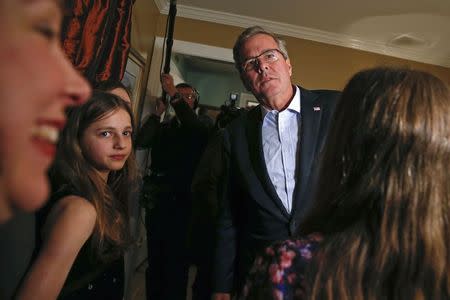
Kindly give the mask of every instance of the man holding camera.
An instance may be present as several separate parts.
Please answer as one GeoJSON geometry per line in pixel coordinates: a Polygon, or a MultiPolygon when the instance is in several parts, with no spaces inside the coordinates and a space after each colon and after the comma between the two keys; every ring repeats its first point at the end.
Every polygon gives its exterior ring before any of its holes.
{"type": "Polygon", "coordinates": [[[160,122],[160,116],[166,109],[166,103],[159,98],[155,113],[148,118],[138,132],[136,140],[137,147],[144,148],[151,148],[151,159],[149,180],[144,184],[151,185],[143,188],[150,192],[146,219],[148,251],[147,290],[147,299],[186,299],[186,291],[188,275],[189,259],[186,242],[188,225],[192,203],[191,194],[191,185],[193,174],[207,141],[208,130],[199,120],[194,110],[198,104],[199,95],[193,87],[186,83],[182,83],[175,86],[172,76],[168,74],[162,74],[161,79],[162,88],[170,97],[170,103],[176,114],[167,122],[160,122]]]}

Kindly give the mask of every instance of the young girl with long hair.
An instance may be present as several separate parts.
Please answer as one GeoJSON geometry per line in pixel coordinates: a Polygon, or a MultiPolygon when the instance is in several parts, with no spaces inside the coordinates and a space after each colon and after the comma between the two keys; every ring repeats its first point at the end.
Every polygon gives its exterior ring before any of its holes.
{"type": "Polygon", "coordinates": [[[439,79],[425,72],[402,69],[376,68],[358,73],[348,83],[338,104],[321,165],[319,188],[314,206],[300,227],[303,238],[282,242],[270,248],[256,262],[245,291],[248,299],[390,299],[439,300],[450,299],[450,164],[450,95],[448,87],[439,79]]]}
{"type": "Polygon", "coordinates": [[[129,242],[128,215],[128,202],[131,189],[136,185],[137,172],[132,147],[133,118],[129,105],[117,96],[105,92],[95,91],[91,99],[85,104],[70,111],[67,125],[62,133],[55,162],[50,172],[54,191],[42,233],[43,238],[39,253],[19,293],[19,299],[55,299],[61,291],[60,299],[123,299],[123,254],[129,242]]]}

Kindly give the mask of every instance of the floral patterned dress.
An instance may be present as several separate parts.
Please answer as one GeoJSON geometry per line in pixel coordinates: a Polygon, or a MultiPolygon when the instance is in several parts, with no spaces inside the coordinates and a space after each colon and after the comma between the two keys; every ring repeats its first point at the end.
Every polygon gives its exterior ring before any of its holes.
{"type": "Polygon", "coordinates": [[[242,295],[239,299],[274,299],[278,300],[297,299],[305,299],[305,285],[304,276],[306,269],[317,250],[323,238],[320,234],[311,234],[306,237],[297,239],[278,242],[267,248],[263,254],[257,257],[247,279],[242,295]]]}

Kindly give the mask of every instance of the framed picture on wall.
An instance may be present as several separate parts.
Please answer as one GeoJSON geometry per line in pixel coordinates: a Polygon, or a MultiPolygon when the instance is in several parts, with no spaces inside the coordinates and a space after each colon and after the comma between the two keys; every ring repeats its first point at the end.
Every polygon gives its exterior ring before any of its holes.
{"type": "Polygon", "coordinates": [[[135,49],[131,48],[128,58],[124,75],[122,81],[123,84],[131,91],[132,95],[131,99],[132,101],[132,108],[134,113],[137,114],[139,103],[138,103],[141,96],[140,94],[142,90],[143,81],[145,65],[145,60],[135,49]]]}

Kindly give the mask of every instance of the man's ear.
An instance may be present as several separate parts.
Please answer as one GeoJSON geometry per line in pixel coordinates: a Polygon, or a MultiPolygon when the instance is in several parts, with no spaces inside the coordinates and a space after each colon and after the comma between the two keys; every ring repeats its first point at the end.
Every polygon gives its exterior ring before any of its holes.
{"type": "Polygon", "coordinates": [[[286,62],[288,66],[289,71],[289,75],[292,76],[292,66],[290,62],[290,61],[289,57],[286,61],[286,62]]]}

